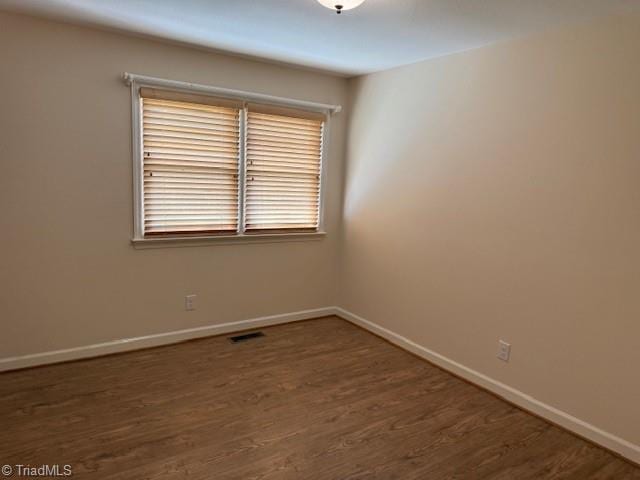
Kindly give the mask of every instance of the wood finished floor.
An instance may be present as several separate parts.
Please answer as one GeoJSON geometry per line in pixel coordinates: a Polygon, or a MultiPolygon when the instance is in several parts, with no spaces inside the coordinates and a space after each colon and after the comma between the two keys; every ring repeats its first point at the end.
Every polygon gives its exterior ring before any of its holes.
{"type": "Polygon", "coordinates": [[[144,479],[430,479],[538,479],[640,479],[640,470],[605,451],[575,437],[488,394],[338,318],[331,317],[263,329],[265,337],[234,345],[221,336],[155,349],[4,374],[0,375],[0,464],[71,464],[75,478],[140,480],[144,479]]]}

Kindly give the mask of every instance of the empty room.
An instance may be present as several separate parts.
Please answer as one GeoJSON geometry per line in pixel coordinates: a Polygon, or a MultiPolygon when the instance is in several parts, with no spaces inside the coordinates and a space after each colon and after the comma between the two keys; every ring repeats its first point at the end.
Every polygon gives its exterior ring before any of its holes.
{"type": "Polygon", "coordinates": [[[640,480],[640,0],[0,0],[0,478],[271,480],[640,480]]]}

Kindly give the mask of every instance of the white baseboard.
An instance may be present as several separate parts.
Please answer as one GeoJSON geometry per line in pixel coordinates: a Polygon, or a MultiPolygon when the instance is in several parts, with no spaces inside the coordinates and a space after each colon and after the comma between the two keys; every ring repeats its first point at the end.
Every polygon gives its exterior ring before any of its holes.
{"type": "Polygon", "coordinates": [[[0,372],[93,357],[122,352],[176,343],[192,339],[217,335],[243,330],[263,327],[326,316],[335,314],[335,307],[328,307],[261,317],[245,320],[207,326],[130,338],[122,339],[91,345],[0,359],[0,372]]]}
{"type": "Polygon", "coordinates": [[[498,381],[418,344],[402,336],[339,307],[335,307],[334,314],[344,319],[351,322],[432,363],[493,393],[518,406],[620,455],[640,465],[640,446],[632,443],[534,398],[527,394],[498,381]]]}
{"type": "Polygon", "coordinates": [[[565,428],[640,465],[640,447],[543,402],[418,344],[400,335],[339,307],[325,307],[314,309],[256,318],[239,321],[143,336],[66,349],[0,359],[0,372],[98,356],[176,343],[187,340],[225,334],[232,332],[281,324],[332,315],[336,315],[361,327],[420,357],[493,393],[522,408],[565,428]]]}

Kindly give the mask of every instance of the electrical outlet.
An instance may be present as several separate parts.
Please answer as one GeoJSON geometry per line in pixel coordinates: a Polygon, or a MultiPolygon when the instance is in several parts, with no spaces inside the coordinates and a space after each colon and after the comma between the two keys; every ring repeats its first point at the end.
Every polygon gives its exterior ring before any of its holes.
{"type": "Polygon", "coordinates": [[[503,361],[508,362],[510,357],[511,346],[512,345],[502,340],[499,340],[499,347],[497,357],[498,358],[503,361]]]}
{"type": "Polygon", "coordinates": [[[185,298],[185,310],[190,311],[195,310],[195,304],[196,296],[197,295],[193,294],[191,295],[187,295],[185,298]]]}

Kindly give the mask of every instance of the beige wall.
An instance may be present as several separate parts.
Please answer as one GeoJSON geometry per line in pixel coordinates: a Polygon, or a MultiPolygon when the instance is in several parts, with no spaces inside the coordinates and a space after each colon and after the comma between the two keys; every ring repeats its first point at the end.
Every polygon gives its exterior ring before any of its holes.
{"type": "Polygon", "coordinates": [[[132,200],[130,92],[119,77],[125,71],[332,104],[345,104],[346,79],[196,50],[149,40],[0,13],[1,168],[0,175],[0,252],[0,358],[65,348],[124,338],[333,305],[334,258],[338,237],[345,112],[333,118],[329,154],[326,214],[328,237],[320,241],[251,245],[214,246],[135,251],[129,243],[132,233],[132,200]],[[198,294],[196,312],[184,312],[184,295],[198,294]]]}
{"type": "Polygon", "coordinates": [[[452,359],[634,443],[640,442],[640,160],[640,16],[627,16],[462,53],[354,80],[344,208],[344,243],[339,304],[346,309],[452,359]],[[505,365],[496,358],[499,337],[513,344],[511,362],[505,365]]]}

